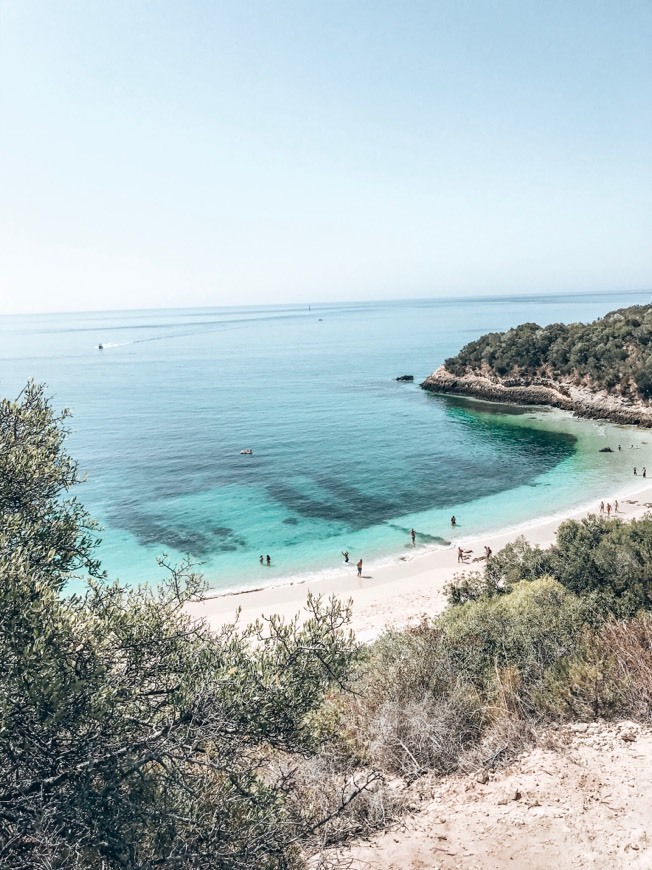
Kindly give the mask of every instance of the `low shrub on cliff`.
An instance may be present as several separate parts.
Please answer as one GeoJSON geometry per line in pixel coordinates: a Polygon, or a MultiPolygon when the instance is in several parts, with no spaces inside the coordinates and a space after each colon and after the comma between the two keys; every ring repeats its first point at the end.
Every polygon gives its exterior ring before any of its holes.
{"type": "MultiPolygon", "coordinates": [[[[642,613],[626,622],[610,611],[593,589],[577,595],[553,577],[546,576],[526,581],[510,581],[509,594],[484,594],[480,599],[452,607],[437,618],[409,631],[387,633],[371,647],[356,685],[356,694],[342,700],[341,714],[348,730],[350,759],[388,774],[412,778],[429,770],[442,773],[482,762],[492,764],[518,752],[536,724],[567,719],[626,716],[649,719],[652,715],[652,616],[642,613]]],[[[516,552],[528,554],[522,542],[516,552]]]]}
{"type": "Polygon", "coordinates": [[[355,694],[343,700],[342,718],[354,739],[348,743],[352,759],[390,774],[414,778],[429,769],[443,773],[455,769],[474,745],[478,745],[487,731],[506,716],[526,721],[538,721],[544,714],[535,700],[550,668],[574,654],[578,637],[591,620],[585,602],[553,579],[545,578],[516,585],[510,595],[486,598],[449,609],[431,622],[412,630],[387,633],[372,646],[358,681],[355,694]]]}
{"type": "Polygon", "coordinates": [[[652,617],[645,612],[627,621],[610,620],[597,631],[585,629],[578,638],[573,655],[560,660],[548,670],[534,694],[534,703],[544,716],[561,720],[584,720],[596,718],[632,718],[648,722],[652,717],[652,617]]]}

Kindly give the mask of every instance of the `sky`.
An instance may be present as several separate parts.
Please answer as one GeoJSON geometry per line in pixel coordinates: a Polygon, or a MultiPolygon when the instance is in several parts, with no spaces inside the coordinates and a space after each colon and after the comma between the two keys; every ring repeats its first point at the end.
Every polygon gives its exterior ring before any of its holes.
{"type": "Polygon", "coordinates": [[[644,0],[192,0],[0,0],[0,313],[212,305],[227,305],[647,289],[652,286],[652,1],[644,0]]]}

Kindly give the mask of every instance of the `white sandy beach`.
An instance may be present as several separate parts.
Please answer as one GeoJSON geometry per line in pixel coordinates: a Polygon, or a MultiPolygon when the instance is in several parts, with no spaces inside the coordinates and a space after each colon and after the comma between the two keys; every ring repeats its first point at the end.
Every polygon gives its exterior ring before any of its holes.
{"type": "MultiPolygon", "coordinates": [[[[456,572],[477,570],[482,564],[471,560],[483,555],[485,544],[495,553],[521,534],[531,543],[546,547],[554,543],[557,527],[566,519],[578,519],[599,511],[599,502],[554,517],[528,523],[520,527],[489,534],[481,538],[455,537],[451,548],[431,550],[415,548],[414,555],[398,558],[394,563],[375,567],[363,568],[362,577],[358,579],[355,562],[351,562],[338,576],[233,593],[217,594],[188,608],[194,615],[206,618],[215,628],[234,619],[239,607],[241,623],[246,624],[274,612],[289,619],[303,609],[308,592],[328,596],[333,595],[353,601],[352,626],[360,640],[369,641],[387,627],[399,627],[419,622],[423,616],[433,616],[446,607],[445,587],[456,572]],[[472,550],[469,563],[457,564],[457,546],[472,550]]],[[[634,479],[630,486],[615,492],[605,491],[604,502],[619,501],[619,513],[611,515],[627,520],[643,516],[652,506],[652,480],[634,479]]]]}

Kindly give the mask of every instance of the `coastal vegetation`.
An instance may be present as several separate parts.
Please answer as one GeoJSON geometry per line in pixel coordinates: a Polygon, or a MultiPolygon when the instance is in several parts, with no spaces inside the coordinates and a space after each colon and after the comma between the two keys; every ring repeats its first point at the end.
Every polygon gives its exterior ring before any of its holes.
{"type": "Polygon", "coordinates": [[[526,323],[502,333],[489,333],[466,345],[456,356],[446,359],[444,368],[453,375],[479,374],[493,375],[503,380],[542,378],[558,381],[570,380],[578,386],[583,385],[593,390],[605,390],[619,395],[646,400],[652,399],[652,305],[639,305],[614,311],[591,323],[553,324],[542,328],[535,323],[526,323]]]}
{"type": "MultiPolygon", "coordinates": [[[[310,799],[309,759],[317,754],[323,741],[311,721],[332,686],[344,690],[350,682],[358,650],[347,626],[347,607],[335,601],[308,600],[309,617],[300,625],[271,618],[266,625],[226,626],[216,633],[185,615],[184,604],[202,595],[204,583],[189,565],[169,566],[169,580],[158,587],[128,588],[107,578],[92,555],[98,530],[69,489],[79,482],[78,467],[64,449],[66,411],[56,415],[42,388],[30,383],[16,402],[0,402],[0,866],[14,868],[285,867],[296,861],[298,845],[324,821],[310,799]],[[70,577],[83,572],[88,578],[81,592],[65,593],[70,577]],[[299,802],[297,781],[303,781],[299,802]]],[[[335,815],[374,778],[340,778],[328,812],[335,815]]]]}
{"type": "Polygon", "coordinates": [[[128,588],[109,578],[93,555],[99,530],[70,491],[80,481],[77,465],[65,450],[66,413],[56,414],[42,387],[30,383],[17,400],[0,402],[0,865],[10,868],[302,868],[325,848],[386,824],[410,806],[411,785],[423,775],[492,769],[514,757],[544,724],[625,716],[647,722],[652,718],[652,518],[626,523],[594,517],[561,525],[555,546],[544,551],[520,539],[492,556],[481,571],[454,578],[449,590],[450,608],[406,631],[388,631],[368,647],[359,646],[348,628],[349,607],[341,602],[309,598],[304,621],[274,618],[251,626],[227,625],[216,632],[186,614],[185,604],[204,595],[205,583],[189,564],[168,565],[169,580],[159,586],[128,588]]]}

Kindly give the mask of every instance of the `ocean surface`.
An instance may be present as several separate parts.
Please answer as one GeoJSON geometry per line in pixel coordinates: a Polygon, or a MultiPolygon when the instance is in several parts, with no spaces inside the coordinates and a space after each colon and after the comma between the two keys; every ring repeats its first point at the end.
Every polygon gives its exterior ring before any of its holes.
{"type": "Polygon", "coordinates": [[[216,588],[246,587],[342,572],[344,549],[354,564],[362,556],[366,568],[499,528],[516,527],[594,499],[609,498],[631,479],[633,455],[644,465],[652,433],[577,419],[557,411],[496,406],[427,394],[417,384],[447,358],[479,335],[530,321],[539,323],[588,321],[619,307],[652,301],[651,293],[424,300],[351,304],[158,310],[0,317],[0,392],[15,398],[29,377],[46,383],[57,407],[69,406],[74,413],[68,446],[88,478],[76,493],[103,527],[99,553],[109,574],[128,582],[154,582],[163,575],[155,556],[165,553],[174,561],[189,553],[216,588]],[[396,382],[402,374],[414,374],[414,384],[396,382]],[[258,556],[270,554],[272,566],[260,565],[258,556]],[[413,548],[409,533],[413,526],[418,534],[413,548]],[[598,452],[611,445],[614,454],[598,452]]]}

